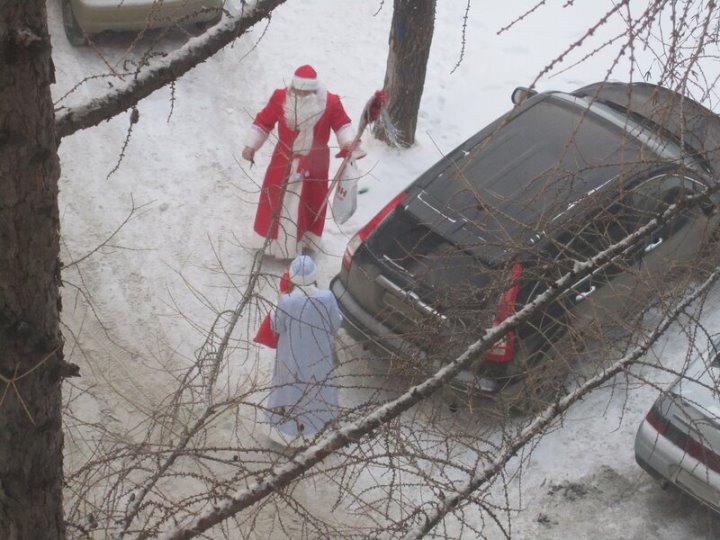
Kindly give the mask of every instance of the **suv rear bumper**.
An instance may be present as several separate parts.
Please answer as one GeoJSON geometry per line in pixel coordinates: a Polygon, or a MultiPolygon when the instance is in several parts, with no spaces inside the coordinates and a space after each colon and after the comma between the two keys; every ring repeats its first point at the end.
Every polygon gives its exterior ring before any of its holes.
{"type": "Polygon", "coordinates": [[[351,336],[357,340],[361,345],[370,349],[382,356],[392,357],[399,356],[415,358],[421,360],[425,358],[426,353],[374,318],[359,305],[345,287],[337,275],[330,283],[330,288],[337,300],[343,315],[343,325],[351,336]]]}
{"type": "MultiPolygon", "coordinates": [[[[330,288],[337,300],[343,315],[343,325],[349,334],[364,347],[371,350],[382,358],[389,359],[394,357],[409,358],[425,364],[429,375],[441,367],[439,362],[430,360],[424,351],[374,318],[357,303],[337,276],[330,282],[330,288]]],[[[470,370],[464,370],[459,373],[448,385],[457,391],[487,394],[494,394],[500,386],[484,378],[475,376],[470,370]]]]}

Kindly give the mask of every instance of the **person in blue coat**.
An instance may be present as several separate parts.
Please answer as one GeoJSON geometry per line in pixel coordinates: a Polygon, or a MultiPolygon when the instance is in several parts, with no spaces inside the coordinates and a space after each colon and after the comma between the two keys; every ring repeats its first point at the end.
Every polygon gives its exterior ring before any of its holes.
{"type": "Polygon", "coordinates": [[[335,298],[331,291],[317,288],[316,268],[312,258],[306,255],[300,255],[293,260],[290,266],[289,275],[293,287],[291,291],[281,296],[272,318],[272,328],[279,336],[276,354],[276,361],[268,403],[268,421],[275,430],[279,431],[284,442],[289,443],[311,437],[320,431],[339,414],[336,382],[334,378],[334,338],[341,325],[342,316],[335,298]]]}

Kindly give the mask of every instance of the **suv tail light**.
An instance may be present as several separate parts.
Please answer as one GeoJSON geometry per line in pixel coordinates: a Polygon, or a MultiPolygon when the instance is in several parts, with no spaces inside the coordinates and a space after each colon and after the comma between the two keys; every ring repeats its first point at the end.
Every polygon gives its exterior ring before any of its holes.
{"type": "Polygon", "coordinates": [[[406,197],[406,192],[400,192],[367,223],[348,243],[342,261],[342,266],[345,270],[349,270],[352,264],[352,258],[357,250],[367,238],[385,219],[406,197]]]}
{"type": "MultiPolygon", "coordinates": [[[[520,288],[520,279],[522,275],[523,268],[520,263],[515,263],[511,269],[508,287],[501,296],[496,311],[493,327],[497,326],[505,320],[515,314],[516,310],[516,303],[520,288]]],[[[516,336],[516,329],[511,329],[501,338],[485,353],[486,360],[493,362],[506,362],[511,360],[514,356],[516,336]]]]}

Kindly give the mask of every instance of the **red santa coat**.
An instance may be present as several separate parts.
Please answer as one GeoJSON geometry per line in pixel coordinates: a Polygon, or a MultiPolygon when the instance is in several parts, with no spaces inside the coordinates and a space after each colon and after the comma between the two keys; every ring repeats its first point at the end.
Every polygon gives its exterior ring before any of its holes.
{"type": "Polygon", "coordinates": [[[352,139],[349,119],[338,96],[329,92],[318,93],[319,98],[326,96],[324,111],[317,118],[313,127],[312,146],[301,153],[293,152],[293,144],[301,131],[289,127],[285,114],[286,109],[287,89],[276,89],[265,108],[257,114],[252,127],[263,132],[255,148],[260,146],[277,124],[278,130],[278,140],[264,178],[253,229],[263,237],[276,239],[278,235],[278,219],[282,203],[283,185],[294,170],[293,161],[297,158],[297,172],[303,175],[297,226],[297,239],[301,239],[307,231],[321,237],[323,230],[327,206],[329,161],[330,153],[328,145],[331,130],[335,132],[341,145],[348,145],[352,139]]]}

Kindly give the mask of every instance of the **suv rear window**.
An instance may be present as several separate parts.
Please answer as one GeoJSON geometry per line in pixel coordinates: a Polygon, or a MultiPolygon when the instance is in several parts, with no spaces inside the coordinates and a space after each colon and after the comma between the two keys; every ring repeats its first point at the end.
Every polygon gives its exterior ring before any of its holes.
{"type": "Polygon", "coordinates": [[[466,149],[467,156],[456,163],[455,167],[442,173],[427,189],[436,199],[449,201],[449,208],[468,216],[468,207],[477,208],[476,194],[490,206],[505,210],[514,209],[513,217],[527,216],[529,204],[536,215],[558,199],[566,204],[615,175],[622,164],[640,158],[643,151],[635,138],[625,137],[615,126],[591,116],[583,116],[580,111],[565,103],[549,98],[540,102],[512,120],[497,133],[483,139],[476,147],[466,149]]]}

